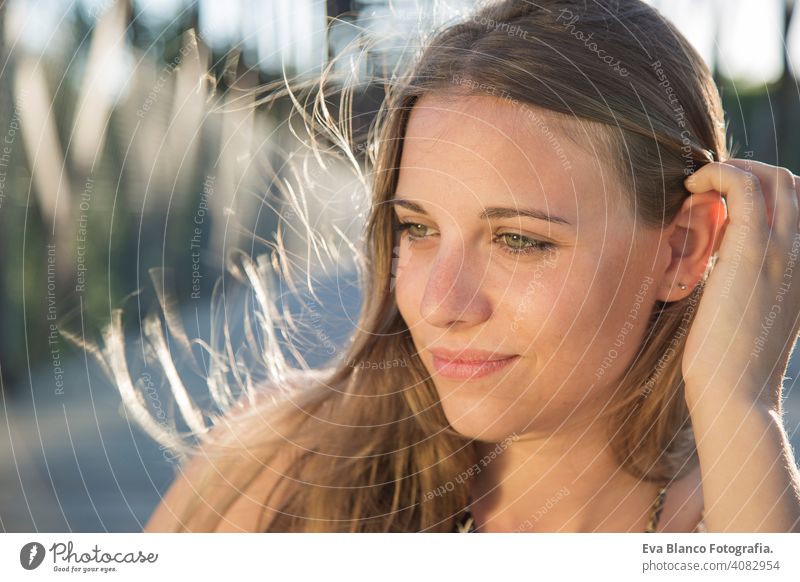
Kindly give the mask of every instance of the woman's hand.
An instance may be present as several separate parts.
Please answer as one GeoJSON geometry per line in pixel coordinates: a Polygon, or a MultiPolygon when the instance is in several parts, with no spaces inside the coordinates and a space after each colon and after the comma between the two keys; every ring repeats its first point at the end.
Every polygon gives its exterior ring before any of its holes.
{"type": "Polygon", "coordinates": [[[723,163],[709,163],[685,181],[686,188],[693,193],[716,191],[723,195],[727,203],[728,219],[719,249],[717,261],[708,279],[686,342],[682,365],[688,403],[706,405],[744,404],[780,411],[782,378],[798,333],[800,310],[800,275],[800,213],[799,209],[800,178],[785,169],[746,159],[734,159],[723,163]]]}
{"type": "Polygon", "coordinates": [[[706,524],[709,532],[800,532],[800,476],[780,414],[782,378],[797,335],[800,303],[800,242],[798,190],[800,179],[786,170],[747,159],[707,164],[686,181],[686,188],[693,193],[716,191],[725,197],[729,216],[719,244],[717,261],[708,279],[687,339],[682,363],[686,400],[690,411],[701,470],[706,524]]]}

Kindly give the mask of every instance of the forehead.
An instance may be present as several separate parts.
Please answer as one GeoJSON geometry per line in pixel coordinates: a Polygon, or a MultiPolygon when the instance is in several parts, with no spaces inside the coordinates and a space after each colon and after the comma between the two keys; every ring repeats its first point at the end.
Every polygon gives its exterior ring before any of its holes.
{"type": "Polygon", "coordinates": [[[618,206],[619,188],[605,152],[578,122],[572,122],[530,105],[490,96],[441,96],[425,95],[413,107],[405,134],[398,190],[406,197],[424,198],[427,192],[438,196],[461,195],[460,200],[477,199],[487,203],[500,200],[508,202],[537,201],[574,216],[586,212],[609,211],[609,206],[618,206]],[[583,144],[576,143],[582,132],[587,136],[583,144]],[[565,132],[565,124],[571,124],[565,132]]]}

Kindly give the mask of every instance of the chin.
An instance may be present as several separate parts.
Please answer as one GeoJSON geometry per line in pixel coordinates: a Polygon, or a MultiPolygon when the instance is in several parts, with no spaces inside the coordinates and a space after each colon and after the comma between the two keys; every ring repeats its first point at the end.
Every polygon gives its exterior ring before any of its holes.
{"type": "Polygon", "coordinates": [[[446,417],[453,429],[467,438],[487,442],[500,442],[507,438],[515,439],[524,433],[530,431],[529,418],[519,418],[512,414],[504,414],[502,410],[482,404],[461,400],[455,403],[456,397],[451,397],[448,403],[442,402],[443,409],[446,417]]]}

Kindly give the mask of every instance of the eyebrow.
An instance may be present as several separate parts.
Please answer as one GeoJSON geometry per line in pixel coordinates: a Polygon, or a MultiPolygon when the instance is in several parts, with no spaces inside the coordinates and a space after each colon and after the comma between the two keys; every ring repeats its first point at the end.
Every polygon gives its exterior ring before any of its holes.
{"type": "MultiPolygon", "coordinates": [[[[572,225],[569,221],[559,216],[549,214],[541,210],[537,209],[506,207],[486,207],[478,217],[482,219],[496,219],[520,217],[526,217],[538,220],[567,225],[572,225]]],[[[401,206],[415,212],[428,216],[427,211],[420,205],[405,199],[396,198],[388,201],[391,204],[401,206]]]]}

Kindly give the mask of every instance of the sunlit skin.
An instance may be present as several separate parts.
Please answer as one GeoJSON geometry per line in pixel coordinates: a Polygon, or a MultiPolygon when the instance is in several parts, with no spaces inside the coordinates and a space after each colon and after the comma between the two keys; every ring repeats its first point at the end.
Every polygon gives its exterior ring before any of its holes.
{"type": "MultiPolygon", "coordinates": [[[[700,467],[671,484],[657,532],[692,531],[703,509],[708,532],[800,532],[800,477],[781,418],[781,376],[798,332],[800,285],[791,283],[800,271],[800,179],[787,170],[749,160],[706,163],[685,185],[689,193],[674,219],[662,228],[647,229],[627,210],[606,151],[592,149],[589,138],[575,143],[550,125],[565,158],[535,125],[526,125],[525,111],[492,97],[447,99],[424,97],[413,109],[405,140],[394,209],[400,221],[419,225],[403,230],[394,288],[398,305],[441,398],[445,414],[455,429],[479,442],[479,458],[509,435],[518,439],[469,482],[477,532],[643,531],[656,488],[621,471],[611,456],[600,412],[619,383],[618,373],[629,363],[654,300],[673,301],[687,297],[701,278],[715,249],[719,253],[686,339],[681,365],[700,467]],[[428,349],[433,347],[480,349],[518,356],[501,371],[479,379],[457,381],[440,376],[428,349]],[[530,208],[566,219],[567,225],[525,218],[479,218],[488,208],[530,208]],[[553,251],[514,256],[503,249],[529,246],[528,239],[554,243],[553,251]],[[618,353],[602,375],[596,375],[612,344],[618,353]],[[628,322],[633,323],[620,346],[614,340],[628,322]],[[778,313],[763,336],[764,317],[778,313]],[[628,317],[638,301],[638,317],[628,317]],[[653,280],[640,296],[645,279],[653,280]],[[412,247],[410,233],[420,238],[412,247]]],[[[293,460],[289,454],[271,471],[264,471],[240,497],[216,531],[264,531],[265,506],[260,501],[293,460]]],[[[207,466],[195,461],[172,487],[145,530],[172,531],[176,511],[196,496],[207,466]]]]}
{"type": "MultiPolygon", "coordinates": [[[[413,109],[406,133],[394,206],[398,222],[414,224],[401,232],[395,292],[397,303],[418,351],[435,384],[448,420],[462,434],[493,444],[510,435],[520,438],[473,481],[473,512],[480,531],[513,531],[562,488],[570,490],[530,531],[642,531],[657,487],[623,473],[612,459],[599,414],[640,345],[655,300],[677,300],[688,295],[704,273],[719,227],[720,196],[713,192],[695,194],[669,228],[647,228],[633,214],[623,196],[623,187],[601,149],[594,150],[588,137],[579,144],[549,124],[561,150],[526,115],[531,110],[490,96],[462,96],[455,100],[426,95],[413,109]],[[437,375],[430,348],[475,349],[519,356],[503,369],[480,379],[458,380],[437,375]],[[564,219],[568,224],[525,217],[479,218],[490,207],[534,209],[564,219]],[[543,243],[554,245],[518,256],[508,251],[543,243]],[[613,340],[624,330],[624,341],[618,346],[613,340]]],[[[691,529],[703,504],[697,471],[688,477],[683,500],[674,494],[665,508],[665,529],[691,529]]]]}

